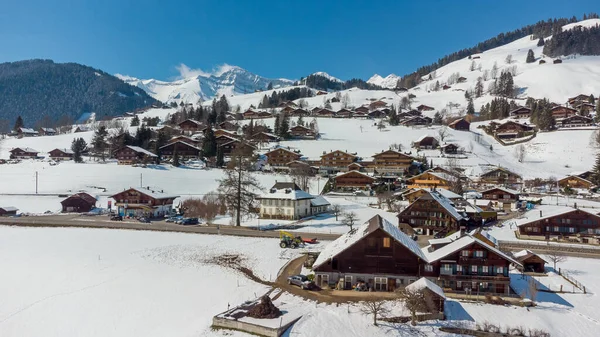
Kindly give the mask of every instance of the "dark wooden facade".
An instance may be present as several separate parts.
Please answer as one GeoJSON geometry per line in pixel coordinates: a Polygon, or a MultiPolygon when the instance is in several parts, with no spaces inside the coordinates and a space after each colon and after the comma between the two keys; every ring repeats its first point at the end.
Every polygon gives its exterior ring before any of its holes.
{"type": "Polygon", "coordinates": [[[483,173],[480,177],[480,182],[488,184],[497,184],[501,185],[508,184],[512,185],[517,184],[522,184],[522,177],[517,174],[502,168],[496,168],[483,173]]]}
{"type": "Polygon", "coordinates": [[[410,227],[416,232],[422,234],[431,235],[438,232],[445,233],[458,230],[461,226],[466,224],[463,217],[453,209],[450,201],[435,191],[425,193],[397,215],[399,222],[400,228],[406,229],[410,227]],[[436,193],[436,196],[431,194],[436,193]]]}
{"type": "Polygon", "coordinates": [[[336,150],[328,153],[324,153],[321,158],[320,164],[322,169],[325,169],[332,172],[343,171],[352,163],[356,161],[357,156],[340,150],[336,150]]]}
{"type": "Polygon", "coordinates": [[[511,111],[510,111],[509,115],[516,118],[524,118],[529,117],[531,113],[531,109],[526,107],[519,107],[515,109],[511,111]]]}
{"type": "Polygon", "coordinates": [[[35,150],[28,148],[15,148],[11,150],[10,151],[10,158],[13,159],[30,159],[37,158],[39,152],[35,150]]]}
{"type": "Polygon", "coordinates": [[[333,178],[334,180],[336,189],[343,190],[350,190],[361,189],[365,190],[369,189],[372,184],[375,183],[376,179],[372,177],[358,171],[350,171],[345,173],[338,175],[333,178]]]}
{"type": "Polygon", "coordinates": [[[282,167],[293,161],[299,160],[301,158],[301,154],[292,151],[284,148],[277,148],[264,154],[267,158],[267,164],[276,167],[282,167]]]}
{"type": "Polygon", "coordinates": [[[125,146],[114,152],[113,156],[118,160],[118,164],[126,164],[124,165],[139,163],[147,163],[157,156],[148,151],[134,146],[125,146]]]}
{"type": "Polygon", "coordinates": [[[584,127],[590,126],[594,124],[592,118],[585,116],[578,115],[574,115],[569,117],[561,119],[557,125],[563,128],[584,127]]]}
{"type": "Polygon", "coordinates": [[[0,216],[15,216],[17,213],[18,209],[14,207],[12,207],[0,206],[0,216]]]}
{"type": "Polygon", "coordinates": [[[177,141],[169,144],[165,145],[160,148],[160,153],[162,157],[173,157],[174,153],[177,153],[178,156],[183,159],[198,158],[200,154],[201,149],[194,145],[183,141],[177,141]]]}
{"type": "Polygon", "coordinates": [[[465,131],[469,131],[470,129],[470,122],[469,122],[463,118],[451,122],[448,126],[455,130],[465,131]]]}
{"type": "Polygon", "coordinates": [[[562,118],[566,118],[577,114],[577,110],[568,107],[562,106],[556,106],[550,110],[552,114],[553,117],[557,119],[562,118]]]}
{"type": "Polygon", "coordinates": [[[431,136],[426,136],[414,142],[413,145],[414,147],[422,149],[434,149],[438,147],[439,146],[439,142],[438,141],[435,137],[431,136]]]}
{"type": "Polygon", "coordinates": [[[316,139],[317,137],[317,133],[313,130],[307,127],[299,125],[290,128],[289,132],[291,136],[291,137],[299,139],[316,139]]]}
{"type": "Polygon", "coordinates": [[[68,160],[73,159],[73,152],[69,149],[57,149],[59,148],[52,150],[49,152],[49,157],[53,159],[54,160],[68,160]]]}
{"type": "Polygon", "coordinates": [[[203,124],[200,122],[195,120],[189,119],[188,119],[178,124],[180,128],[183,132],[192,132],[190,133],[196,132],[203,128],[203,124]]]}
{"type": "Polygon", "coordinates": [[[573,175],[565,177],[559,180],[558,181],[559,186],[562,188],[567,188],[565,187],[580,189],[589,189],[593,187],[594,183],[586,179],[580,177],[578,176],[573,175]]]}
{"type": "Polygon", "coordinates": [[[573,209],[557,215],[545,217],[542,210],[540,210],[540,217],[524,223],[520,224],[518,228],[521,235],[538,236],[549,238],[557,236],[562,237],[595,237],[600,234],[600,216],[578,209],[573,209]]]}
{"type": "Polygon", "coordinates": [[[377,172],[382,173],[403,173],[413,162],[414,158],[398,151],[392,150],[388,150],[377,154],[373,155],[373,161],[372,166],[377,172]]]}
{"type": "Polygon", "coordinates": [[[501,188],[493,188],[482,192],[482,199],[503,201],[514,202],[519,200],[519,193],[501,188]]]}
{"type": "Polygon", "coordinates": [[[95,208],[96,202],[96,198],[86,193],[79,193],[72,195],[61,201],[62,209],[62,213],[77,213],[88,212],[95,208]]]}
{"type": "Polygon", "coordinates": [[[519,138],[524,136],[526,132],[529,132],[535,129],[531,126],[519,123],[512,121],[508,121],[498,126],[495,130],[495,134],[498,138],[505,139],[519,138]]]}
{"type": "Polygon", "coordinates": [[[422,104],[417,107],[417,110],[422,112],[423,111],[433,111],[434,109],[435,108],[425,105],[422,104]]]}
{"type": "Polygon", "coordinates": [[[143,215],[153,217],[160,217],[171,213],[173,202],[178,196],[165,194],[161,191],[157,191],[146,188],[131,188],[111,196],[111,198],[115,200],[115,205],[119,214],[126,216],[138,216],[143,215]]]}

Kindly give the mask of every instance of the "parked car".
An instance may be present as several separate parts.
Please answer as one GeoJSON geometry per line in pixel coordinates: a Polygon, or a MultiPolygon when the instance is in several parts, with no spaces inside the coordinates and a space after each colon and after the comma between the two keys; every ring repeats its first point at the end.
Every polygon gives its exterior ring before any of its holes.
{"type": "Polygon", "coordinates": [[[112,215],[110,218],[111,221],[122,221],[123,219],[124,218],[120,215],[112,215]]]}
{"type": "Polygon", "coordinates": [[[288,284],[292,285],[296,285],[300,287],[304,290],[309,290],[313,288],[314,286],[314,282],[310,281],[307,276],[303,275],[295,275],[288,277],[288,284]]]}
{"type": "Polygon", "coordinates": [[[145,217],[140,217],[137,219],[139,222],[146,223],[151,223],[150,219],[149,219],[145,217]]]}
{"type": "Polygon", "coordinates": [[[179,223],[182,225],[198,225],[199,223],[199,222],[198,218],[185,218],[179,223]]]}
{"type": "Polygon", "coordinates": [[[184,218],[181,216],[173,216],[168,218],[167,218],[166,222],[172,223],[176,223],[176,222],[181,220],[184,218]]]}

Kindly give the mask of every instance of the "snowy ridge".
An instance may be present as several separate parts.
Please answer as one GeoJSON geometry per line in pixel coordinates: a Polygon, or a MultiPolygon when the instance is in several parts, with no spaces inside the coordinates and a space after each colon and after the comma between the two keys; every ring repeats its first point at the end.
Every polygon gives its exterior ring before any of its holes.
{"type": "Polygon", "coordinates": [[[326,78],[331,81],[336,82],[342,83],[345,81],[340,80],[340,79],[330,75],[328,73],[324,72],[316,72],[310,75],[312,75],[321,76],[326,78]]]}
{"type": "Polygon", "coordinates": [[[384,78],[378,74],[374,74],[367,82],[368,83],[379,86],[379,87],[391,89],[396,88],[398,81],[400,78],[400,76],[394,74],[390,74],[384,78]]]}

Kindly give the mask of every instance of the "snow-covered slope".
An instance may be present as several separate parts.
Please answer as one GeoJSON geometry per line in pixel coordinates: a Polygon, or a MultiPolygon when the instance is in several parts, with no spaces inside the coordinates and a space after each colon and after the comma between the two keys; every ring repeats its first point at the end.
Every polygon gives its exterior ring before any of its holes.
{"type": "Polygon", "coordinates": [[[285,79],[272,79],[261,77],[237,66],[223,65],[211,72],[204,72],[196,71],[183,79],[170,82],[161,81],[153,79],[144,80],[133,77],[117,74],[116,76],[128,83],[141,88],[154,98],[166,103],[172,102],[197,103],[201,100],[209,100],[216,96],[225,95],[228,97],[234,95],[252,93],[256,90],[263,90],[267,88],[270,82],[275,89],[292,85],[293,81],[285,79]]]}
{"type": "Polygon", "coordinates": [[[336,82],[344,83],[343,82],[345,81],[340,80],[340,79],[333,76],[325,72],[316,72],[310,75],[315,75],[324,77],[331,81],[336,82]]]}
{"type": "Polygon", "coordinates": [[[390,74],[384,78],[378,74],[374,74],[367,82],[368,83],[379,86],[383,88],[387,88],[392,89],[396,87],[397,83],[400,78],[400,76],[394,74],[390,74]]]}

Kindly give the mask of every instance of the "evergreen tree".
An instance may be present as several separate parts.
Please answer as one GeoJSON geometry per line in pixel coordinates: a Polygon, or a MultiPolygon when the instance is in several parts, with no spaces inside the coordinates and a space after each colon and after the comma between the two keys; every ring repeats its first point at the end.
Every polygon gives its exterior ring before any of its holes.
{"type": "Polygon", "coordinates": [[[441,125],[443,123],[442,114],[441,116],[440,112],[435,112],[433,120],[433,124],[437,125],[441,125]]]}
{"type": "Polygon", "coordinates": [[[483,94],[483,81],[482,77],[478,77],[475,87],[474,92],[476,98],[478,98],[482,96],[483,94]]]}
{"type": "Polygon", "coordinates": [[[71,145],[71,149],[73,152],[73,157],[75,162],[78,163],[82,163],[83,161],[82,155],[85,150],[86,150],[87,146],[87,144],[83,138],[74,138],[71,145]]]}
{"type": "Polygon", "coordinates": [[[221,167],[224,166],[225,162],[224,161],[224,154],[221,147],[219,147],[216,152],[216,165],[217,167],[221,167]]]}
{"type": "Polygon", "coordinates": [[[597,103],[594,101],[596,100],[593,94],[590,94],[589,98],[588,103],[593,104],[597,103]]]}
{"type": "Polygon", "coordinates": [[[393,105],[389,116],[389,124],[392,126],[398,126],[400,121],[398,115],[395,108],[394,109],[393,105]]]}
{"type": "Polygon", "coordinates": [[[434,88],[434,91],[439,91],[440,89],[440,85],[439,81],[436,81],[434,88]]]}
{"type": "Polygon", "coordinates": [[[543,46],[544,46],[545,42],[543,37],[540,37],[537,44],[538,47],[543,46]]]}
{"type": "Polygon", "coordinates": [[[296,124],[300,126],[304,126],[305,124],[304,119],[303,121],[303,117],[301,114],[298,118],[297,122],[296,124]]]}
{"type": "Polygon", "coordinates": [[[217,150],[217,146],[216,139],[213,129],[209,126],[206,131],[206,132],[203,144],[203,155],[206,157],[212,157],[216,155],[217,150]]]}
{"type": "Polygon", "coordinates": [[[269,82],[268,87],[267,85],[267,90],[272,90],[273,89],[273,85],[272,82],[269,82]]]}
{"type": "Polygon", "coordinates": [[[216,123],[220,123],[226,120],[226,114],[229,110],[229,105],[225,95],[222,95],[219,100],[217,104],[218,110],[217,109],[217,114],[216,123]]]}
{"type": "Polygon", "coordinates": [[[140,125],[140,121],[138,115],[135,115],[131,121],[130,126],[135,127],[133,126],[138,126],[140,125]]]}
{"type": "Polygon", "coordinates": [[[24,127],[24,123],[22,117],[20,116],[18,116],[15,122],[14,128],[13,129],[14,131],[18,131],[19,128],[24,127]]]}
{"type": "Polygon", "coordinates": [[[290,123],[289,118],[287,114],[284,114],[281,120],[281,124],[279,128],[279,136],[283,139],[289,139],[290,137],[289,131],[290,125],[290,123]]]}
{"type": "Polygon", "coordinates": [[[92,140],[92,146],[97,154],[100,154],[102,160],[104,161],[105,159],[105,153],[106,149],[108,146],[107,140],[108,132],[105,126],[101,125],[96,131],[92,140]]]}
{"type": "Polygon", "coordinates": [[[134,140],[134,144],[145,149],[147,149],[149,145],[149,143],[152,138],[152,131],[148,128],[147,128],[145,124],[141,124],[138,128],[135,135],[134,140]]]}
{"type": "MultiPolygon", "coordinates": [[[[254,122],[252,118],[246,129],[246,131],[245,133],[247,138],[250,139],[251,139],[255,132],[254,131],[254,122]]],[[[218,152],[217,153],[218,155],[218,152]]]]}
{"type": "Polygon", "coordinates": [[[531,63],[535,62],[535,56],[533,50],[529,49],[526,59],[526,63],[531,63]]]}
{"type": "Polygon", "coordinates": [[[175,148],[173,154],[173,160],[172,165],[175,167],[179,167],[181,165],[180,160],[179,153],[178,155],[177,148],[175,148]]]}
{"type": "Polygon", "coordinates": [[[168,140],[168,135],[162,130],[158,132],[156,141],[154,144],[154,151],[157,155],[156,160],[156,164],[160,164],[161,162],[161,158],[162,152],[161,147],[162,147],[167,144],[168,140]]]}
{"type": "Polygon", "coordinates": [[[596,159],[595,164],[592,170],[593,175],[592,176],[592,180],[596,185],[600,185],[600,154],[599,152],[596,156],[596,159]]]}
{"type": "Polygon", "coordinates": [[[281,119],[280,115],[282,114],[278,114],[275,116],[274,125],[274,134],[279,136],[280,134],[280,129],[281,119]]]}
{"type": "Polygon", "coordinates": [[[474,105],[473,100],[472,98],[469,98],[467,108],[467,114],[472,115],[475,113],[474,105]]]}

